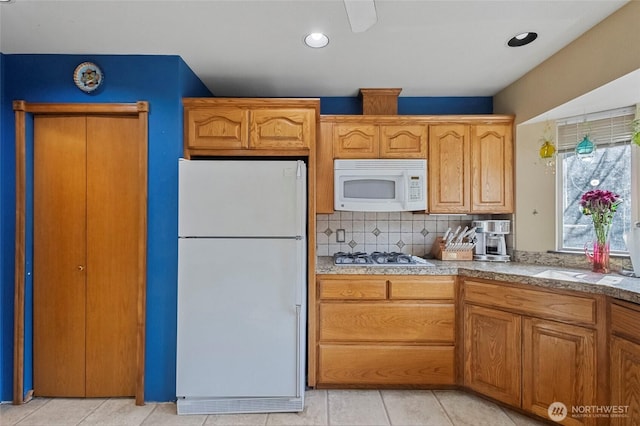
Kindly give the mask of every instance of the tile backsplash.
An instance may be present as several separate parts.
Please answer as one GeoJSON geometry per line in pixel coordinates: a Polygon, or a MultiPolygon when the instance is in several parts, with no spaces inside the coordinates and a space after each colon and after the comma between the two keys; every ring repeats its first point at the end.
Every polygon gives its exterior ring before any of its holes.
{"type": "Polygon", "coordinates": [[[317,214],[316,219],[316,250],[318,256],[330,256],[339,251],[352,252],[394,251],[421,256],[430,252],[437,236],[442,236],[450,226],[454,231],[458,226],[469,226],[473,220],[481,220],[485,217],[478,215],[431,215],[407,212],[389,213],[361,212],[336,212],[332,214],[317,214]],[[337,231],[342,228],[345,232],[345,242],[341,243],[336,241],[337,231]]]}

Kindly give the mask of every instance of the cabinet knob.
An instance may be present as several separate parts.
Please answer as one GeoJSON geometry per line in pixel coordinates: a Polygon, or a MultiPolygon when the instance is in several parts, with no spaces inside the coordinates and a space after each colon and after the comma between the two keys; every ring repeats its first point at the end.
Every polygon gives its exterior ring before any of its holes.
{"type": "Polygon", "coordinates": [[[78,271],[84,271],[85,267],[82,265],[78,265],[77,267],[78,271]]]}

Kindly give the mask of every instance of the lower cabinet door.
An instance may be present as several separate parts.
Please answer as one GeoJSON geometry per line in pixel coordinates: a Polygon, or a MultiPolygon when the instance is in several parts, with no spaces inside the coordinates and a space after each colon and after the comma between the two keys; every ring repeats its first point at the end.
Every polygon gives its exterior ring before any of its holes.
{"type": "Polygon", "coordinates": [[[454,346],[449,346],[357,345],[319,344],[319,360],[318,383],[329,385],[455,385],[454,360],[454,346]]]}
{"type": "Polygon", "coordinates": [[[464,371],[464,382],[465,386],[490,397],[514,406],[520,407],[521,373],[521,316],[507,312],[470,305],[465,305],[464,310],[465,319],[464,324],[464,352],[465,356],[464,371]]]}
{"type": "Polygon", "coordinates": [[[523,318],[523,393],[522,408],[543,417],[548,417],[549,406],[556,401],[567,406],[567,417],[561,422],[565,425],[591,425],[596,423],[597,417],[572,415],[572,407],[583,407],[596,405],[596,362],[595,331],[581,327],[533,318],[523,318]]]}
{"type": "Polygon", "coordinates": [[[621,415],[611,418],[611,425],[632,425],[636,424],[640,418],[640,345],[624,339],[614,336],[611,340],[611,362],[610,369],[611,406],[618,407],[621,415]]]}

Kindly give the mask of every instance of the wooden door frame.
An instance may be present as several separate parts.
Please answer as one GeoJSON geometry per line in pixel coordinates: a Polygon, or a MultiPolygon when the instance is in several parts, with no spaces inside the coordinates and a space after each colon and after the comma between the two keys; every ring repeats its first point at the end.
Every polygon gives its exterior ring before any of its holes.
{"type": "Polygon", "coordinates": [[[148,117],[149,105],[145,100],[134,103],[88,104],[82,103],[28,103],[22,100],[12,102],[15,114],[16,162],[15,286],[14,305],[14,358],[13,381],[13,404],[22,404],[31,398],[24,398],[24,358],[25,282],[26,266],[25,262],[26,236],[26,135],[27,131],[26,120],[27,114],[38,115],[64,114],[137,116],[139,128],[138,137],[139,154],[138,177],[141,199],[139,217],[138,260],[137,319],[136,383],[135,398],[136,405],[144,405],[144,386],[146,311],[146,272],[147,226],[148,117]]]}

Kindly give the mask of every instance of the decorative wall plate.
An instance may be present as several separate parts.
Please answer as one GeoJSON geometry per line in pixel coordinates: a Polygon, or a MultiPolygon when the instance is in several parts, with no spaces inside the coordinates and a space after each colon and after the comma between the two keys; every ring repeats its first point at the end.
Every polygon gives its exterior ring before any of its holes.
{"type": "Polygon", "coordinates": [[[104,77],[100,68],[95,64],[91,62],[83,62],[76,67],[73,76],[76,86],[81,90],[88,93],[97,89],[103,81],[104,77]]]}

